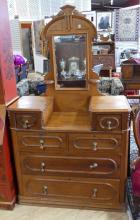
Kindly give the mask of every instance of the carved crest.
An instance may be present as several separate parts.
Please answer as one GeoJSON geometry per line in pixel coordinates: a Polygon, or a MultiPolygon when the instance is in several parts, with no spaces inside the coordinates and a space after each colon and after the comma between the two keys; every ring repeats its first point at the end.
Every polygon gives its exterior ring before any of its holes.
{"type": "Polygon", "coordinates": [[[70,30],[72,26],[72,15],[76,15],[84,17],[84,15],[77,10],[76,10],[74,6],[70,5],[66,5],[62,7],[61,8],[61,9],[57,15],[52,18],[55,19],[58,17],[65,16],[66,24],[67,24],[66,27],[67,30],[70,30]]]}

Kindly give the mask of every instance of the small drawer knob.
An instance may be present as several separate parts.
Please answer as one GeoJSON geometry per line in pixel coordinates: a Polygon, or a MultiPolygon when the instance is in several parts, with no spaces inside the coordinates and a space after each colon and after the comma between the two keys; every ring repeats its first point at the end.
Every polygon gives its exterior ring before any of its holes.
{"type": "Polygon", "coordinates": [[[44,147],[44,140],[41,139],[40,142],[40,149],[42,149],[43,151],[44,147]]]}
{"type": "Polygon", "coordinates": [[[94,163],[89,166],[91,170],[92,169],[99,167],[98,166],[98,164],[96,163],[94,163]]]}
{"type": "Polygon", "coordinates": [[[107,129],[110,130],[112,129],[111,124],[113,123],[111,121],[107,121],[107,129]]]}
{"type": "Polygon", "coordinates": [[[45,162],[41,162],[41,169],[40,169],[42,174],[43,173],[45,172],[45,168],[46,166],[45,162]]]}
{"type": "Polygon", "coordinates": [[[47,195],[48,191],[48,187],[47,186],[43,186],[43,194],[46,195],[47,195]]]}
{"type": "Polygon", "coordinates": [[[97,196],[98,189],[96,188],[94,188],[92,193],[92,197],[96,198],[97,196]]]}
{"type": "Polygon", "coordinates": [[[95,152],[97,149],[97,142],[93,142],[92,144],[92,148],[95,152]]]}
{"type": "Polygon", "coordinates": [[[30,121],[27,120],[23,121],[23,128],[29,128],[29,122],[30,121]]]}

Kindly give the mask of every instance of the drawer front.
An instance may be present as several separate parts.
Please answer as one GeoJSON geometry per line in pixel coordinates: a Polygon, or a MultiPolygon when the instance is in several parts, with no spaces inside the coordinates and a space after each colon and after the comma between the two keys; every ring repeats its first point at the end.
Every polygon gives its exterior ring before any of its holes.
{"type": "Polygon", "coordinates": [[[99,154],[112,153],[116,154],[117,153],[121,153],[122,151],[122,144],[121,135],[115,134],[116,135],[110,134],[100,134],[94,133],[92,134],[70,134],[69,137],[69,148],[72,155],[90,156],[94,156],[99,154]]]}
{"type": "Polygon", "coordinates": [[[92,126],[93,130],[98,131],[118,131],[122,130],[122,119],[121,114],[94,114],[93,112],[92,116],[93,114],[92,122],[92,126]]]}
{"type": "Polygon", "coordinates": [[[107,177],[118,178],[120,175],[120,168],[119,166],[120,162],[120,158],[86,158],[88,159],[83,158],[79,158],[63,157],[64,158],[52,157],[34,156],[30,155],[32,156],[21,155],[21,165],[22,173],[26,174],[35,175],[56,176],[67,176],[96,177],[104,177],[109,178],[107,177]]]}
{"type": "Polygon", "coordinates": [[[19,149],[25,152],[26,151],[31,152],[46,153],[47,155],[52,154],[60,154],[64,155],[68,150],[67,149],[67,142],[66,135],[63,133],[56,133],[38,132],[17,132],[17,142],[19,149]]]}
{"type": "Polygon", "coordinates": [[[21,113],[16,112],[15,114],[14,112],[15,120],[15,127],[21,129],[40,129],[41,127],[41,112],[35,112],[37,113],[33,112],[34,113],[30,112],[32,113],[27,112],[21,113]]]}
{"type": "Polygon", "coordinates": [[[80,203],[86,204],[85,205],[85,206],[97,204],[104,204],[106,207],[106,204],[110,204],[118,203],[119,201],[119,181],[97,179],[92,181],[86,180],[74,180],[52,179],[30,178],[24,176],[23,182],[24,188],[24,196],[37,197],[48,200],[50,199],[52,201],[53,199],[59,201],[66,201],[64,202],[70,201],[74,204],[78,205],[80,203]]]}

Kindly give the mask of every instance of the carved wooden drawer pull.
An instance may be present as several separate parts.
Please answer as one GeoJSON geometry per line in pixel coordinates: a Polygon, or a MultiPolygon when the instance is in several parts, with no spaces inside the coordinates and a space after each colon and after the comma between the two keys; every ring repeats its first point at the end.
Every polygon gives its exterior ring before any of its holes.
{"type": "Polygon", "coordinates": [[[43,173],[45,172],[45,168],[46,166],[45,162],[41,162],[41,169],[40,169],[42,174],[43,173]]]}
{"type": "Polygon", "coordinates": [[[111,124],[113,123],[111,121],[107,121],[107,129],[110,130],[112,129],[111,124]]]}
{"type": "Polygon", "coordinates": [[[116,117],[102,117],[100,120],[99,124],[102,129],[109,129],[107,130],[117,129],[119,126],[119,119],[116,117]]]}
{"type": "Polygon", "coordinates": [[[48,187],[47,186],[43,186],[43,194],[46,195],[47,195],[48,191],[48,187]]]}
{"type": "Polygon", "coordinates": [[[40,149],[42,149],[43,151],[44,147],[44,140],[41,139],[40,142],[40,149]]]}
{"type": "Polygon", "coordinates": [[[96,188],[94,188],[92,193],[92,197],[94,198],[98,197],[97,196],[98,189],[96,188]]]}
{"type": "Polygon", "coordinates": [[[26,120],[24,121],[23,122],[23,128],[29,128],[30,127],[29,122],[30,121],[26,120]]]}
{"type": "Polygon", "coordinates": [[[93,142],[92,144],[92,148],[95,152],[97,149],[97,142],[93,142]]]}
{"type": "Polygon", "coordinates": [[[98,166],[98,164],[96,163],[94,163],[89,166],[91,170],[92,169],[99,167],[98,166]]]}

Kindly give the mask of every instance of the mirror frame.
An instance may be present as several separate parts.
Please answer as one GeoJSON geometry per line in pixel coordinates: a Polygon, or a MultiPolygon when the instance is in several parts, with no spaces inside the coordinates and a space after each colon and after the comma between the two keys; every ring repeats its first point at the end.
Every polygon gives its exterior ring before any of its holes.
{"type": "MultiPolygon", "coordinates": [[[[91,84],[96,84],[99,78],[96,73],[92,71],[93,65],[93,56],[92,52],[93,40],[97,35],[96,29],[94,25],[87,19],[86,19],[84,15],[77,11],[74,6],[68,5],[64,5],[66,6],[61,7],[61,11],[55,16],[53,18],[44,28],[41,33],[42,47],[42,51],[43,55],[49,59],[49,67],[50,65],[49,71],[46,77],[47,81],[51,80],[51,85],[54,84],[51,87],[51,91],[54,90],[66,90],[89,90],[89,86],[91,86],[91,84]],[[87,71],[86,78],[86,87],[84,88],[57,88],[56,83],[56,65],[54,49],[54,39],[53,41],[54,36],[75,35],[81,35],[84,34],[87,36],[86,43],[86,62],[87,60],[86,67],[87,71]],[[53,83],[52,82],[53,80],[55,82],[53,83]]],[[[97,86],[92,86],[95,87],[97,86]]]]}

